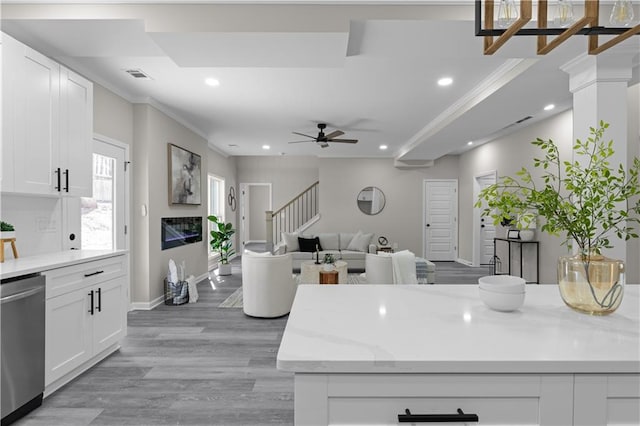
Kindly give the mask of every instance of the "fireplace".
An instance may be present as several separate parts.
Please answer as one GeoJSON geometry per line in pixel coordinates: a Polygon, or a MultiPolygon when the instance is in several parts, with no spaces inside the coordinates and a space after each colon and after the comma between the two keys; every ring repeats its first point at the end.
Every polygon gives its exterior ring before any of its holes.
{"type": "Polygon", "coordinates": [[[161,237],[162,250],[198,242],[202,241],[202,217],[172,217],[170,218],[162,218],[161,237]]]}

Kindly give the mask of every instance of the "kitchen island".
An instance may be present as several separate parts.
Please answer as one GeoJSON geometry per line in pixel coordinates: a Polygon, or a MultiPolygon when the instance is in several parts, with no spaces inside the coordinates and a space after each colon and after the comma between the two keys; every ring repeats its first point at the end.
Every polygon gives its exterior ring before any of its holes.
{"type": "Polygon", "coordinates": [[[640,424],[640,286],[627,285],[621,307],[612,315],[600,317],[577,313],[564,305],[556,285],[528,285],[525,303],[519,310],[508,313],[492,311],[479,298],[477,285],[436,285],[432,286],[362,285],[316,286],[299,286],[277,357],[278,369],[295,373],[295,425],[360,424],[398,424],[398,414],[441,414],[456,416],[458,409],[478,415],[481,424],[530,424],[551,425],[640,424]]]}

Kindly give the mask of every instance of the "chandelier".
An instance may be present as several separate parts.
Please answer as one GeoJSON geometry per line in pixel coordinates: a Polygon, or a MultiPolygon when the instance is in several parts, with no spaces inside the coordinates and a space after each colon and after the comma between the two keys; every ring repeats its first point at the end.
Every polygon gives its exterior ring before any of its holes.
{"type": "Polygon", "coordinates": [[[524,27],[532,20],[533,0],[521,0],[518,9],[515,0],[500,0],[496,16],[495,0],[475,0],[475,16],[476,36],[484,36],[484,55],[492,55],[513,36],[537,36],[537,54],[545,55],[575,34],[588,36],[588,54],[596,55],[635,35],[640,34],[640,23],[633,26],[634,14],[632,0],[616,0],[613,5],[609,19],[610,27],[599,25],[599,0],[584,0],[584,16],[576,18],[573,13],[573,2],[569,0],[556,0],[551,2],[544,0],[537,0],[537,27],[524,27]],[[600,45],[599,35],[614,36],[600,45]],[[549,20],[549,2],[553,5],[551,22],[549,20]],[[554,27],[548,27],[549,21],[554,27]],[[548,36],[555,36],[549,41],[548,36]]]}

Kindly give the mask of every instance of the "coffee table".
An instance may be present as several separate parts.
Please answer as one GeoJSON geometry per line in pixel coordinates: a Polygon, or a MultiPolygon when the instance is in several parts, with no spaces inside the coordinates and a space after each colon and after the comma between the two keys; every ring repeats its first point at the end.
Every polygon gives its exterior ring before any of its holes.
{"type": "MultiPolygon", "coordinates": [[[[304,261],[301,263],[300,284],[319,284],[319,272],[324,270],[324,264],[317,264],[313,261],[304,261]]],[[[347,273],[347,262],[343,261],[336,261],[334,264],[334,270],[338,271],[338,284],[345,284],[348,282],[347,273]]]]}

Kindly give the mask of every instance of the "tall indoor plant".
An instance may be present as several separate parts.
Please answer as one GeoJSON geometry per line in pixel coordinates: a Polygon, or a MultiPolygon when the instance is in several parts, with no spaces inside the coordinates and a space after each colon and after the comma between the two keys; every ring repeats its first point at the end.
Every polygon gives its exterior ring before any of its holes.
{"type": "Polygon", "coordinates": [[[612,141],[604,141],[604,134],[609,125],[601,120],[597,128],[590,128],[590,137],[585,141],[577,140],[572,148],[581,161],[561,161],[557,144],[550,140],[537,139],[531,143],[540,148],[544,154],[544,158],[534,158],[533,165],[542,171],[541,179],[536,180],[524,166],[514,177],[501,177],[497,183],[482,190],[475,206],[480,207],[486,203],[482,215],[492,217],[496,224],[505,216],[517,216],[531,211],[544,218],[541,230],[552,235],[564,234],[565,240],[562,244],[570,244],[573,240],[579,249],[574,257],[560,257],[558,265],[558,278],[561,295],[567,305],[579,311],[594,314],[607,314],[616,310],[622,299],[625,275],[623,262],[606,258],[600,254],[603,248],[611,248],[610,235],[614,234],[625,240],[639,237],[633,226],[640,223],[640,190],[638,178],[640,170],[640,160],[636,157],[628,171],[622,164],[614,167],[608,162],[614,153],[612,141]]]}
{"type": "Polygon", "coordinates": [[[229,262],[229,257],[235,253],[231,239],[235,232],[232,223],[226,223],[218,218],[217,216],[211,215],[207,219],[213,223],[213,228],[210,233],[211,237],[210,244],[213,251],[217,251],[220,257],[218,265],[218,275],[231,275],[231,266],[229,262]]]}

